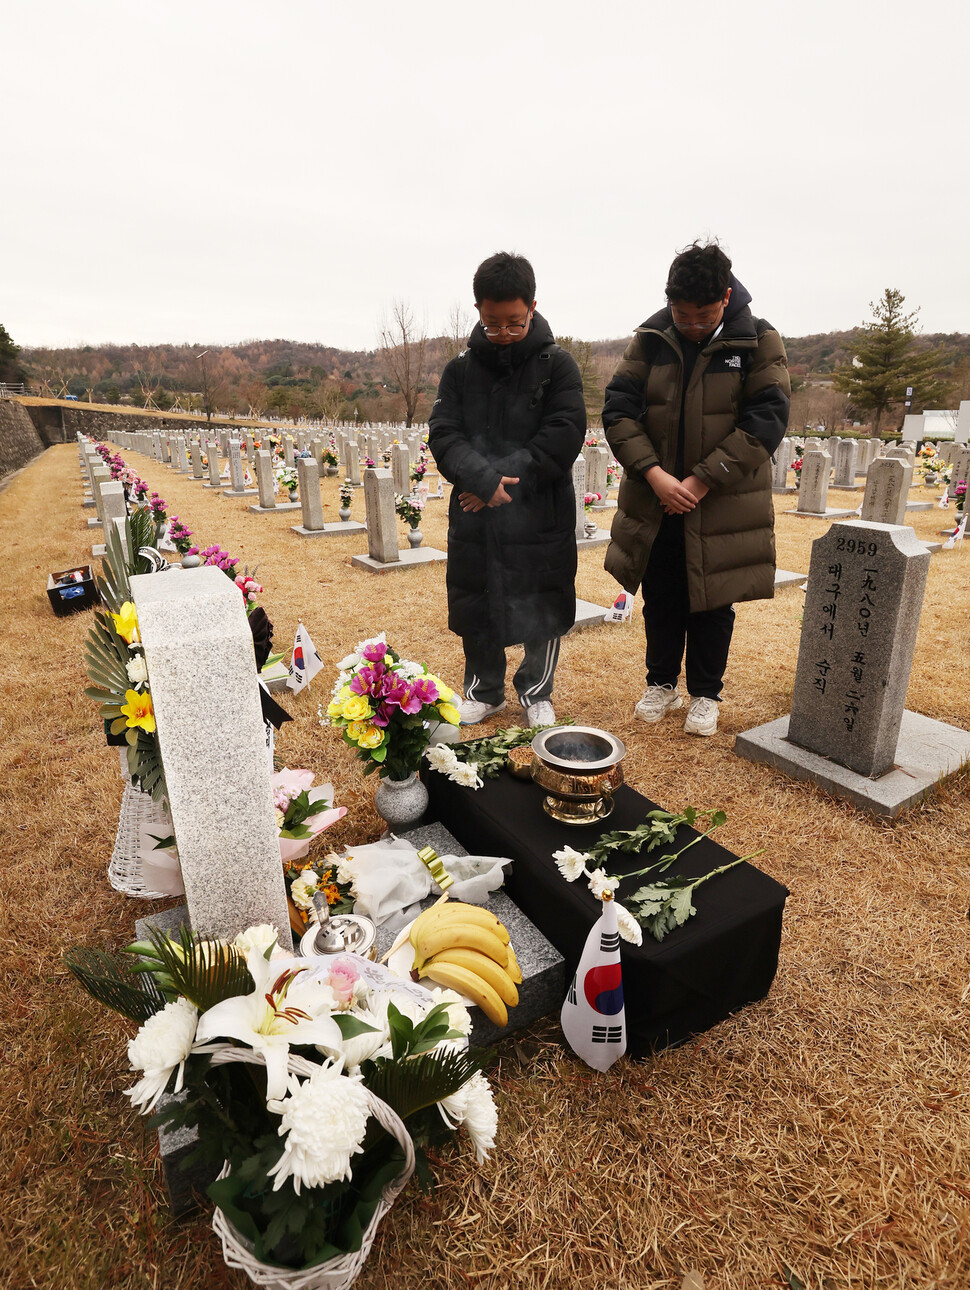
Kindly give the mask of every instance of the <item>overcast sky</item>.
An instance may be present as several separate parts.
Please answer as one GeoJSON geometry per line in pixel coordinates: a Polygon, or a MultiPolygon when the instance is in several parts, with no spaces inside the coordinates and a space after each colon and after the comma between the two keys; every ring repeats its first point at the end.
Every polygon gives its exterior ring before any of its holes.
{"type": "Polygon", "coordinates": [[[374,348],[382,312],[400,297],[439,335],[455,302],[471,305],[471,276],[478,261],[499,248],[527,254],[537,270],[539,307],[558,333],[589,339],[623,336],[660,305],[667,267],[675,251],[697,237],[718,236],[754,298],[754,310],[791,336],[857,325],[886,286],[900,288],[928,331],[970,331],[970,93],[970,9],[965,0],[709,3],[409,0],[331,3],[326,0],[26,0],[5,12],[0,53],[0,321],[20,345],[174,341],[218,343],[281,337],[353,348],[374,348]]]}

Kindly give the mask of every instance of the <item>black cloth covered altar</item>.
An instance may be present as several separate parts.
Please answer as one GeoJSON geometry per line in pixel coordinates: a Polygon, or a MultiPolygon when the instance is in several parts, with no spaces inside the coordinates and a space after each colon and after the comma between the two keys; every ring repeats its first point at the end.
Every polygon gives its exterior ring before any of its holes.
{"type": "MultiPolygon", "coordinates": [[[[697,914],[658,943],[645,932],[642,947],[620,943],[629,1054],[642,1057],[707,1030],[738,1009],[767,995],[777,968],[786,888],[747,862],[697,888],[693,896],[697,914]]],[[[567,884],[556,866],[552,853],[566,845],[583,852],[606,831],[635,828],[656,805],[625,785],[615,793],[615,809],[606,821],[580,827],[561,824],[544,813],[540,788],[504,772],[477,791],[460,787],[429,768],[421,771],[430,794],[429,816],[438,819],[471,854],[509,857],[515,862],[506,872],[506,892],[565,958],[567,981],[575,970],[591,925],[602,910],[583,879],[567,884]]],[[[738,857],[711,839],[702,839],[663,875],[699,876],[738,857]]],[[[638,856],[615,853],[607,869],[614,874],[633,871],[686,844],[697,832],[682,825],[673,844],[638,856]]],[[[619,902],[657,874],[622,882],[616,894],[619,902]]]]}

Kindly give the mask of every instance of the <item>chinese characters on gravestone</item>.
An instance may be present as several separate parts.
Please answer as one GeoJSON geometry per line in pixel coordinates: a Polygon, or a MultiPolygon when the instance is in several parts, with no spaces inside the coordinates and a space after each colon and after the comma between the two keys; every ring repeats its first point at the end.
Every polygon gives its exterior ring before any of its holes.
{"type": "Polygon", "coordinates": [[[855,522],[836,525],[813,546],[788,738],[796,744],[827,757],[863,776],[878,777],[893,768],[930,556],[909,528],[855,522]]]}

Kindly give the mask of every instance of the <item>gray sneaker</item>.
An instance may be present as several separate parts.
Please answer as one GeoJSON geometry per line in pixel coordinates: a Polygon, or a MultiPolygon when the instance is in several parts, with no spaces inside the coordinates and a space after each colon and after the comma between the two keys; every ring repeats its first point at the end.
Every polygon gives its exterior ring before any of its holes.
{"type": "Polygon", "coordinates": [[[541,700],[524,707],[526,721],[529,728],[537,726],[550,726],[555,724],[556,718],[552,704],[546,700],[541,700]]]}
{"type": "Polygon", "coordinates": [[[490,704],[480,701],[465,699],[459,706],[460,721],[461,725],[476,725],[488,717],[503,710],[507,706],[504,699],[496,704],[490,704]]]}
{"type": "Polygon", "coordinates": [[[674,685],[665,686],[650,686],[646,689],[642,698],[636,705],[634,711],[634,717],[648,723],[655,723],[660,721],[667,712],[681,708],[684,704],[674,685]]]}
{"type": "Polygon", "coordinates": [[[717,701],[706,697],[692,697],[684,727],[685,732],[703,736],[713,735],[717,730],[719,705],[717,701]]]}

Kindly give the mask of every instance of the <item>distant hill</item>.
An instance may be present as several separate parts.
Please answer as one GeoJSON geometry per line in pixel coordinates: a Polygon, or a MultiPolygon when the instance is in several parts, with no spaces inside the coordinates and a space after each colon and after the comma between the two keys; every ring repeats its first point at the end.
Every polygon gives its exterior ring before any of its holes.
{"type": "MultiPolygon", "coordinates": [[[[153,403],[166,411],[174,405],[188,411],[202,406],[203,370],[199,356],[205,350],[205,374],[212,401],[221,409],[245,415],[251,409],[288,416],[327,416],[338,419],[397,420],[403,415],[403,398],[389,374],[381,351],[350,351],[334,346],[278,339],[206,347],[204,343],[143,346],[110,344],[69,349],[23,348],[20,357],[32,392],[55,397],[66,392],[80,399],[142,407],[153,403]]],[[[835,368],[851,361],[861,329],[785,338],[790,368],[797,384],[829,381],[835,368]]],[[[427,340],[418,420],[426,420],[443,367],[459,347],[452,339],[438,337],[427,340]]],[[[970,334],[928,334],[918,338],[919,348],[942,347],[958,385],[964,384],[970,365],[970,334]]],[[[593,383],[602,392],[630,337],[590,342],[593,383]]]]}

